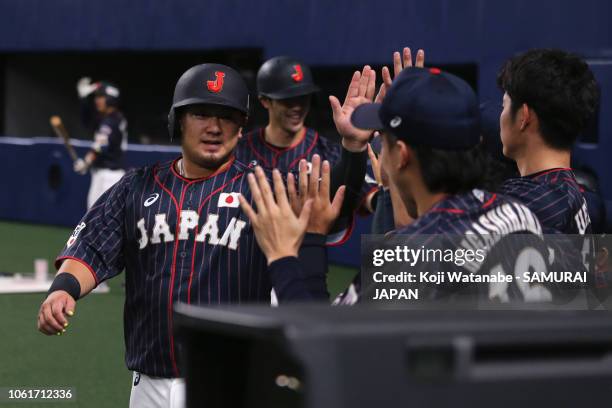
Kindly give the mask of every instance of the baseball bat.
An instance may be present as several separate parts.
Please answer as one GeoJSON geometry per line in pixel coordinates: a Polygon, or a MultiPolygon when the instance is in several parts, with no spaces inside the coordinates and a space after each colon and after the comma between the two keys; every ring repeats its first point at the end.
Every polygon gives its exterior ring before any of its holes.
{"type": "Polygon", "coordinates": [[[62,139],[67,150],[73,162],[78,159],[78,155],[73,147],[70,143],[70,138],[68,133],[60,117],[58,116],[51,116],[50,121],[51,126],[53,129],[56,135],[62,139]]]}

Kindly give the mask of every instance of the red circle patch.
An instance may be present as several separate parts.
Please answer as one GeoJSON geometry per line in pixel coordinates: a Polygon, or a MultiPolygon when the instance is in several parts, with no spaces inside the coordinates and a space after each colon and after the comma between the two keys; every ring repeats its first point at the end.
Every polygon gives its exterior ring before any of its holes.
{"type": "Polygon", "coordinates": [[[231,204],[234,200],[233,196],[232,195],[228,195],[225,200],[225,201],[227,204],[231,204]]]}
{"type": "Polygon", "coordinates": [[[437,75],[441,73],[441,70],[438,68],[432,67],[434,68],[430,68],[429,71],[432,74],[437,75]]]}

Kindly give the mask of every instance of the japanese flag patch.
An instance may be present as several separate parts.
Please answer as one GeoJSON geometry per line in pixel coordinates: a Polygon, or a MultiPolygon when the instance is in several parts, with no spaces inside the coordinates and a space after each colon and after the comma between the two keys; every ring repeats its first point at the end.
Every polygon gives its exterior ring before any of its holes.
{"type": "Polygon", "coordinates": [[[220,193],[219,198],[217,206],[220,207],[229,207],[234,208],[239,207],[239,201],[238,197],[240,196],[240,193],[234,192],[230,192],[232,193],[220,193]]]}

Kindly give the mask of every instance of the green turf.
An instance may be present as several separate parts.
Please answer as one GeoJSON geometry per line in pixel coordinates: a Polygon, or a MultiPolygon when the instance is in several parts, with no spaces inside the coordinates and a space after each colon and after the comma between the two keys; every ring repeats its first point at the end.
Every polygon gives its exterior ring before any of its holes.
{"type": "MultiPolygon", "coordinates": [[[[85,407],[89,408],[110,407],[124,407],[128,405],[131,375],[123,362],[124,354],[122,319],[124,293],[120,284],[123,279],[121,275],[109,282],[112,290],[109,294],[91,295],[78,302],[76,314],[71,320],[67,333],[61,336],[46,337],[36,330],[36,316],[44,294],[22,294],[0,295],[0,387],[71,387],[76,389],[77,401],[73,403],[17,403],[16,407],[85,407]]],[[[70,229],[54,227],[0,222],[0,272],[33,272],[33,258],[45,258],[49,260],[51,271],[53,260],[71,233],[70,229]]],[[[332,266],[329,271],[328,286],[332,298],[347,285],[355,274],[355,269],[332,266]]],[[[14,405],[0,402],[0,408],[9,407],[14,405]]]]}

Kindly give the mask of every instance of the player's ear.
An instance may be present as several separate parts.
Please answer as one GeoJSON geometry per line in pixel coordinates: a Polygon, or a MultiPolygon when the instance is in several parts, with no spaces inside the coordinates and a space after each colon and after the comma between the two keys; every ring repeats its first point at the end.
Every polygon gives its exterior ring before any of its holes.
{"type": "Polygon", "coordinates": [[[521,107],[519,111],[520,111],[520,129],[521,131],[525,130],[533,118],[533,112],[525,102],[521,107]]]}
{"type": "Polygon", "coordinates": [[[259,100],[262,105],[266,110],[270,109],[271,104],[271,100],[268,98],[264,96],[259,96],[259,100]]]}
{"type": "Polygon", "coordinates": [[[407,144],[401,140],[397,140],[397,153],[399,158],[398,165],[398,169],[403,169],[409,166],[414,162],[415,154],[413,149],[407,144]]]}

